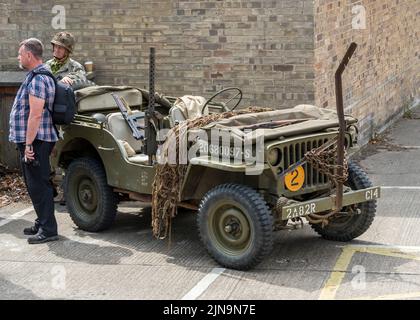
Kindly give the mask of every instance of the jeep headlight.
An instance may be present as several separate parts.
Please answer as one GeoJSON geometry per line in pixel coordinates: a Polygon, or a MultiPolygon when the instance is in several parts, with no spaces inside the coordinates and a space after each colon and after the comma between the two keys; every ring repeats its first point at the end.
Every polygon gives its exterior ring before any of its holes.
{"type": "Polygon", "coordinates": [[[270,149],[267,156],[268,158],[267,160],[270,165],[272,166],[276,166],[280,163],[281,159],[281,152],[279,148],[274,148],[270,149]]]}

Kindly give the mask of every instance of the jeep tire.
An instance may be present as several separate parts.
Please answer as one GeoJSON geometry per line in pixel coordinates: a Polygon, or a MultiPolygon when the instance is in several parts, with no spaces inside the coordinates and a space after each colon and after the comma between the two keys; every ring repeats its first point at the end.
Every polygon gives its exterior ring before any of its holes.
{"type": "Polygon", "coordinates": [[[221,265],[233,269],[246,270],[252,268],[260,262],[271,252],[273,245],[273,217],[266,203],[260,194],[251,188],[246,186],[234,184],[223,184],[212,189],[206,193],[200,204],[197,219],[200,238],[211,256],[221,265]]]}
{"type": "MultiPolygon", "coordinates": [[[[335,219],[331,219],[327,225],[322,228],[321,224],[312,224],[312,228],[320,235],[324,238],[330,240],[346,242],[358,237],[368,230],[374,219],[376,211],[376,200],[356,204],[348,207],[344,207],[341,211],[347,211],[351,206],[353,210],[360,210],[359,214],[353,214],[348,217],[340,217],[335,219]]],[[[364,189],[373,186],[366,173],[355,162],[349,162],[348,171],[349,174],[347,184],[354,190],[364,189]]]]}
{"type": "Polygon", "coordinates": [[[118,198],[109,185],[108,187],[105,171],[102,165],[98,160],[91,158],[80,158],[72,161],[67,170],[65,182],[65,191],[68,210],[73,221],[79,228],[86,231],[95,232],[107,229],[114,221],[117,209],[118,198]]]}

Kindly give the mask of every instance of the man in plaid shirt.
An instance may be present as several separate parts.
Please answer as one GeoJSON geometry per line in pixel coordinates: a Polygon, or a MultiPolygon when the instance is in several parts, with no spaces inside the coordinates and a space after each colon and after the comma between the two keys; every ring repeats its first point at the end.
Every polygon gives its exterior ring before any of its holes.
{"type": "Polygon", "coordinates": [[[9,141],[16,143],[21,155],[23,164],[22,169],[27,189],[37,216],[34,226],[24,229],[24,234],[33,236],[28,238],[28,243],[35,244],[58,240],[57,225],[54,213],[53,187],[49,179],[50,173],[50,164],[49,157],[58,138],[52,120],[50,110],[52,110],[55,94],[55,83],[51,77],[44,75],[35,75],[33,71],[48,70],[42,62],[43,46],[40,40],[31,38],[20,43],[18,58],[20,67],[29,71],[16,96],[10,115],[10,126],[9,141]]]}

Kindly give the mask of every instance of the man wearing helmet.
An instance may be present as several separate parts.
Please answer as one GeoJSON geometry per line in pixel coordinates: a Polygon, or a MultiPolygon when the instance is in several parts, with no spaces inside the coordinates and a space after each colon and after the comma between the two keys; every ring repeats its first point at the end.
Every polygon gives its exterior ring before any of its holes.
{"type": "MultiPolygon", "coordinates": [[[[94,84],[93,82],[87,81],[86,74],[84,67],[78,62],[70,58],[70,54],[73,52],[75,41],[72,34],[64,31],[65,32],[57,32],[51,41],[53,48],[53,59],[49,60],[45,63],[49,68],[56,79],[74,88],[78,86],[75,82],[82,83],[94,84]]],[[[58,194],[57,187],[53,182],[54,190],[54,197],[58,194]]],[[[62,205],[65,203],[64,196],[59,200],[62,205]]],[[[51,177],[53,177],[54,173],[52,173],[51,177]]]]}
{"type": "Polygon", "coordinates": [[[76,80],[86,81],[86,73],[84,68],[81,64],[74,60],[70,58],[70,54],[72,53],[74,48],[75,42],[74,38],[72,34],[64,31],[65,32],[60,32],[54,35],[53,39],[51,41],[53,48],[53,54],[54,58],[46,62],[46,65],[50,68],[52,73],[58,80],[71,86],[76,80]]]}

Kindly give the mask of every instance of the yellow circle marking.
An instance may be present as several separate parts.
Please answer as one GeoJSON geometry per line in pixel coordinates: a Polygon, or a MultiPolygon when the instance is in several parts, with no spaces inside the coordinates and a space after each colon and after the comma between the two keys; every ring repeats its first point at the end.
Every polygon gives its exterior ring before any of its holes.
{"type": "Polygon", "coordinates": [[[304,170],[302,166],[298,166],[296,169],[291,172],[288,173],[285,177],[285,178],[284,182],[287,189],[293,192],[295,192],[301,189],[304,183],[305,178],[305,174],[304,170]]]}

